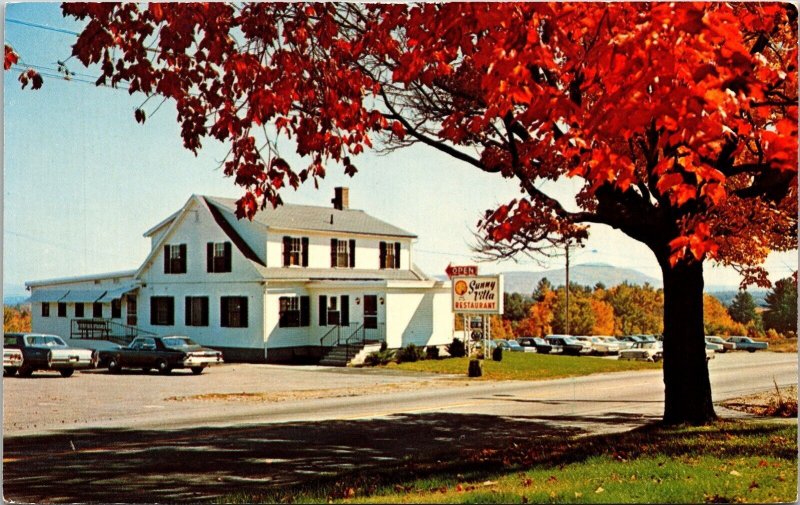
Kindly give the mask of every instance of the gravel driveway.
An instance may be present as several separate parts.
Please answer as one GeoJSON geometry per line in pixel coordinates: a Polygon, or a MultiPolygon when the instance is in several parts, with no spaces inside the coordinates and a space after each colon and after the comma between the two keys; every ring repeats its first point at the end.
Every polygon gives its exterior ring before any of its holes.
{"type": "Polygon", "coordinates": [[[446,383],[448,379],[440,375],[399,373],[387,370],[251,364],[227,364],[210,368],[197,377],[188,371],[175,371],[165,377],[154,372],[126,371],[120,374],[111,374],[104,370],[82,371],[67,379],[54,372],[37,372],[30,380],[7,376],[3,380],[3,431],[6,436],[88,425],[98,425],[121,420],[133,422],[154,417],[165,419],[175,415],[185,416],[189,411],[223,410],[228,402],[206,401],[225,399],[238,402],[268,402],[361,395],[415,388],[430,382],[446,383]]]}

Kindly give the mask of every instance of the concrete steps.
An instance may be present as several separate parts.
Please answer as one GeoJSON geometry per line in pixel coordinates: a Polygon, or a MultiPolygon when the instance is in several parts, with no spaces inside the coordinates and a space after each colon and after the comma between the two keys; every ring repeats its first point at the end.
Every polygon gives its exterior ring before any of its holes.
{"type": "Polygon", "coordinates": [[[344,367],[350,364],[362,364],[367,355],[380,349],[380,343],[361,343],[350,346],[350,358],[348,361],[347,350],[347,345],[342,345],[336,346],[330,349],[323,357],[319,364],[322,366],[333,366],[344,367]]]}

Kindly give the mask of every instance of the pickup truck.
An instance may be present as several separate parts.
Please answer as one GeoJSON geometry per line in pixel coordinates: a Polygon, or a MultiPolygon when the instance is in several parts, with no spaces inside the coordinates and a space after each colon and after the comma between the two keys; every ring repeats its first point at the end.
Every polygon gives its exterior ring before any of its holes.
{"type": "Polygon", "coordinates": [[[737,350],[746,350],[752,353],[758,350],[765,350],[769,347],[767,342],[756,341],[748,337],[742,336],[732,336],[727,339],[727,342],[734,343],[737,350]]]}

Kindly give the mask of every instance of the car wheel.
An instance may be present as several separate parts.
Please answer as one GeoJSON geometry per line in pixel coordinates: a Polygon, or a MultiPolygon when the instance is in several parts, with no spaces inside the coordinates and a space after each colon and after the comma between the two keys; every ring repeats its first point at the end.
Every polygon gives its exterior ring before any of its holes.
{"type": "Polygon", "coordinates": [[[156,368],[160,374],[168,374],[172,371],[168,364],[166,360],[162,359],[159,359],[156,364],[156,368]]]}
{"type": "Polygon", "coordinates": [[[67,378],[71,377],[74,373],[74,369],[64,369],[59,371],[62,377],[67,378]]]}
{"type": "Polygon", "coordinates": [[[753,353],[757,350],[753,348],[747,350],[751,353],[753,353]]]}
{"type": "Polygon", "coordinates": [[[109,372],[114,373],[119,373],[121,370],[121,366],[118,357],[112,357],[108,359],[108,364],[107,364],[109,372]]]}
{"type": "Polygon", "coordinates": [[[204,370],[205,367],[200,366],[198,367],[191,367],[191,370],[193,374],[197,375],[201,374],[204,370]]]}
{"type": "Polygon", "coordinates": [[[32,376],[34,369],[23,365],[18,371],[19,376],[22,377],[27,378],[32,376]]]}
{"type": "Polygon", "coordinates": [[[15,367],[5,367],[4,370],[4,376],[14,376],[17,372],[17,368],[15,367]]]}
{"type": "Polygon", "coordinates": [[[150,372],[152,368],[150,367],[143,367],[142,370],[144,373],[148,373],[150,372]]]}

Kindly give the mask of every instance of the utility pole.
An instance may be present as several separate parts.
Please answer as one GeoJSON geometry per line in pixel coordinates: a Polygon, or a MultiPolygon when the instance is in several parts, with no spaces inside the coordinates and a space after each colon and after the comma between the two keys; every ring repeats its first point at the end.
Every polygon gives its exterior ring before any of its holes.
{"type": "Polygon", "coordinates": [[[566,295],[565,318],[565,333],[570,336],[570,328],[569,330],[570,322],[569,300],[570,292],[569,267],[569,240],[566,243],[566,284],[565,291],[566,295]]]}

